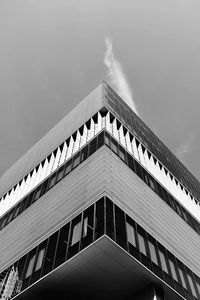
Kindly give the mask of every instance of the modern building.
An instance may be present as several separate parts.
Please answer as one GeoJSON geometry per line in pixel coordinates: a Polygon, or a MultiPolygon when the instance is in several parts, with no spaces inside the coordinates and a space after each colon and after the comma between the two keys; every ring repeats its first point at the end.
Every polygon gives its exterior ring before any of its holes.
{"type": "Polygon", "coordinates": [[[105,81],[99,86],[52,129],[0,178],[0,299],[32,300],[56,298],[60,299],[125,300],[191,300],[200,299],[200,184],[197,180],[159,139],[114,91],[105,81]]]}

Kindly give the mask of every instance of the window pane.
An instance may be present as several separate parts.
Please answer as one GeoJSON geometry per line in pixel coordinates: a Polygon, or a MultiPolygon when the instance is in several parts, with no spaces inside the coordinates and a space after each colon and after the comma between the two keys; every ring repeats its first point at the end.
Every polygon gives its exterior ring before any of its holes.
{"type": "Polygon", "coordinates": [[[61,180],[63,178],[64,174],[64,170],[65,166],[64,165],[59,169],[57,178],[57,182],[61,180]]]}
{"type": "Polygon", "coordinates": [[[118,151],[118,147],[116,146],[118,146],[116,141],[112,138],[111,139],[111,146],[112,152],[113,150],[116,154],[118,151]]]}
{"type": "Polygon", "coordinates": [[[197,296],[197,295],[194,285],[193,281],[191,276],[187,273],[187,276],[189,283],[192,293],[196,298],[197,296]]]}
{"type": "Polygon", "coordinates": [[[196,283],[199,294],[200,294],[200,284],[197,280],[197,277],[196,279],[196,283]]]}
{"type": "Polygon", "coordinates": [[[16,208],[12,209],[10,213],[8,214],[6,215],[8,215],[7,224],[13,219],[14,209],[16,208]]]}
{"type": "Polygon", "coordinates": [[[102,131],[98,137],[98,148],[100,148],[104,143],[104,132],[103,133],[102,131]]]}
{"type": "Polygon", "coordinates": [[[68,242],[69,227],[69,223],[62,227],[60,231],[58,244],[56,253],[55,266],[56,267],[65,261],[66,257],[67,246],[68,242]]]}
{"type": "Polygon", "coordinates": [[[71,170],[72,163],[72,159],[70,159],[66,164],[65,171],[65,175],[67,175],[71,170]]]}
{"type": "Polygon", "coordinates": [[[88,221],[88,217],[85,217],[83,221],[83,236],[84,238],[87,234],[88,221]]]}
{"type": "Polygon", "coordinates": [[[105,218],[104,214],[105,210],[104,212],[104,198],[101,198],[96,204],[96,209],[95,226],[95,238],[97,238],[101,236],[104,232],[104,216],[105,218]]]}
{"type": "Polygon", "coordinates": [[[138,234],[138,238],[140,251],[145,255],[147,255],[146,250],[145,244],[145,240],[143,236],[139,233],[138,234]]]}
{"type": "Polygon", "coordinates": [[[35,253],[31,255],[29,259],[28,265],[26,273],[25,278],[29,277],[32,273],[35,260],[36,254],[35,253]]]}
{"type": "Polygon", "coordinates": [[[159,250],[159,253],[161,264],[163,271],[166,271],[164,272],[168,273],[167,264],[166,263],[166,259],[164,253],[159,250]]]}
{"type": "Polygon", "coordinates": [[[149,243],[149,247],[151,259],[156,265],[158,265],[158,261],[157,258],[155,245],[150,241],[147,243],[149,243]]]}
{"type": "Polygon", "coordinates": [[[187,288],[185,281],[184,275],[182,270],[179,266],[178,269],[180,276],[182,284],[182,285],[186,290],[187,288]]]}
{"type": "Polygon", "coordinates": [[[35,193],[33,201],[34,203],[40,196],[41,191],[41,187],[42,186],[38,187],[35,193]]]}
{"type": "Polygon", "coordinates": [[[127,154],[128,165],[130,169],[131,168],[135,173],[134,161],[132,156],[128,153],[127,154]]]}
{"type": "Polygon", "coordinates": [[[89,146],[89,157],[91,155],[96,151],[97,147],[97,138],[96,138],[92,140],[89,146]]]}
{"type": "Polygon", "coordinates": [[[136,173],[139,177],[143,179],[143,176],[142,169],[139,163],[135,160],[136,173]]]}
{"type": "Polygon", "coordinates": [[[130,243],[134,246],[136,247],[135,231],[134,227],[132,226],[127,222],[126,223],[127,235],[127,239],[129,243],[130,243]]]}
{"type": "Polygon", "coordinates": [[[81,236],[81,222],[78,222],[78,223],[74,225],[73,229],[72,234],[71,246],[78,242],[80,240],[81,236]]]}
{"type": "Polygon", "coordinates": [[[127,160],[125,158],[125,151],[120,145],[119,148],[119,156],[123,161],[127,160]]]}
{"type": "Polygon", "coordinates": [[[39,254],[38,252],[37,260],[36,264],[35,271],[39,270],[41,268],[45,252],[45,248],[41,248],[43,249],[40,249],[39,254]]]}
{"type": "Polygon", "coordinates": [[[56,182],[56,173],[54,173],[50,179],[49,185],[48,189],[52,188],[55,184],[56,182]]]}
{"type": "Polygon", "coordinates": [[[85,160],[86,158],[87,160],[88,154],[88,145],[86,146],[82,149],[81,156],[81,162],[85,160]]]}
{"type": "Polygon", "coordinates": [[[51,236],[49,238],[47,249],[47,250],[44,263],[42,274],[43,272],[43,276],[44,275],[51,271],[53,266],[54,259],[56,248],[57,241],[58,235],[58,231],[51,236]]]}
{"type": "Polygon", "coordinates": [[[109,146],[110,148],[110,137],[108,133],[106,131],[105,134],[105,144],[109,146]]]}
{"type": "Polygon", "coordinates": [[[176,273],[174,262],[170,259],[169,260],[170,267],[172,275],[172,276],[174,279],[175,280],[178,282],[178,279],[176,273]]]}
{"type": "Polygon", "coordinates": [[[80,163],[80,152],[76,155],[75,156],[73,159],[73,168],[76,168],[80,163]]]}
{"type": "Polygon", "coordinates": [[[20,210],[21,204],[21,203],[16,207],[13,217],[13,219],[18,216],[20,210]]]}
{"type": "Polygon", "coordinates": [[[149,176],[149,184],[152,190],[153,189],[155,192],[156,188],[154,179],[149,176]]]}

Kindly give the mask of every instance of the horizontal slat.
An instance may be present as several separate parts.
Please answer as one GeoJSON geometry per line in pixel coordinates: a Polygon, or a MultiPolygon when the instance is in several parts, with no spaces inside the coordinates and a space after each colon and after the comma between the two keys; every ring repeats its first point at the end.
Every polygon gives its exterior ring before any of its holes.
{"type": "Polygon", "coordinates": [[[105,192],[109,195],[111,199],[130,215],[145,229],[178,258],[200,277],[199,248],[200,250],[200,236],[182,219],[118,158],[107,148],[103,147],[96,153],[83,163],[45,195],[31,206],[1,231],[0,234],[1,271],[22,255],[27,252],[42,240],[78,213],[91,202],[95,201],[105,192]]]}

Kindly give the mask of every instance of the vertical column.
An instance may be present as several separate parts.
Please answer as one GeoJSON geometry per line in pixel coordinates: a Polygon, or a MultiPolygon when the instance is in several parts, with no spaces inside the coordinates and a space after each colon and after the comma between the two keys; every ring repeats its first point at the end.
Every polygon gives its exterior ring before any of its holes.
{"type": "Polygon", "coordinates": [[[66,157],[66,161],[69,157],[71,157],[73,149],[74,144],[74,140],[72,136],[71,135],[69,145],[66,157]]]}
{"type": "Polygon", "coordinates": [[[112,124],[113,126],[113,136],[117,139],[115,140],[119,141],[119,132],[117,128],[117,122],[116,118],[115,118],[112,124]]]}
{"type": "Polygon", "coordinates": [[[122,124],[119,129],[119,132],[120,142],[122,145],[123,146],[126,148],[126,144],[125,137],[123,129],[123,128],[122,124]]]}
{"type": "Polygon", "coordinates": [[[133,156],[133,152],[131,144],[130,135],[129,131],[128,130],[125,136],[126,143],[127,147],[127,149],[133,156]]]}
{"type": "Polygon", "coordinates": [[[65,141],[62,148],[61,156],[60,157],[59,166],[64,163],[67,151],[67,145],[65,141]]]}
{"type": "Polygon", "coordinates": [[[86,144],[87,140],[87,131],[88,131],[86,126],[84,123],[83,132],[83,133],[81,137],[80,143],[80,147],[81,147],[86,144]]]}
{"type": "Polygon", "coordinates": [[[80,144],[81,136],[79,131],[78,129],[76,136],[76,138],[74,144],[73,153],[74,153],[79,150],[80,146],[80,144]]]}
{"type": "Polygon", "coordinates": [[[106,126],[106,128],[108,131],[109,132],[112,134],[112,125],[110,121],[110,112],[108,112],[105,118],[106,126]]]}
{"type": "Polygon", "coordinates": [[[132,141],[132,146],[134,157],[139,161],[140,160],[139,157],[137,148],[135,136],[132,141]]]}
{"type": "Polygon", "coordinates": [[[98,111],[97,119],[97,123],[95,125],[95,135],[99,132],[101,131],[102,127],[102,118],[99,112],[98,111]]]}
{"type": "Polygon", "coordinates": [[[54,163],[52,168],[52,172],[57,169],[60,158],[61,152],[59,146],[56,151],[56,153],[54,163]]]}

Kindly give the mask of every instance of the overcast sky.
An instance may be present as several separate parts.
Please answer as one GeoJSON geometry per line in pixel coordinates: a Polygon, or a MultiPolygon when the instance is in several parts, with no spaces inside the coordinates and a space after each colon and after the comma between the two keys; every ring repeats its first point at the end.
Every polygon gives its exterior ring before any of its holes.
{"type": "Polygon", "coordinates": [[[7,169],[81,100],[103,80],[110,80],[104,61],[104,57],[106,49],[105,37],[109,37],[112,42],[112,49],[116,58],[120,63],[134,97],[134,101],[140,116],[173,152],[177,154],[185,165],[200,179],[200,129],[199,124],[200,108],[200,0],[62,0],[0,0],[0,144],[0,175],[7,169]]]}

